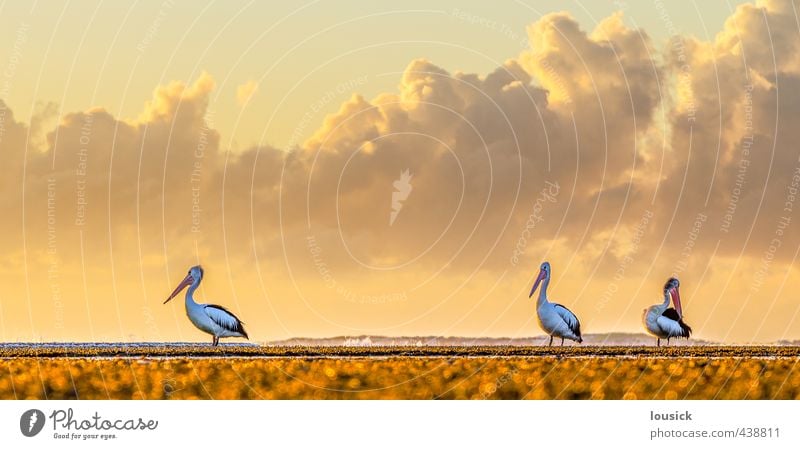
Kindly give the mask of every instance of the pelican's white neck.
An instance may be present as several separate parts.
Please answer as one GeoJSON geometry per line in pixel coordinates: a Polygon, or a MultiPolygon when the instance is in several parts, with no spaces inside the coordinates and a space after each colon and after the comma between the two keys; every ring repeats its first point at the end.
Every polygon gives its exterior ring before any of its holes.
{"type": "Polygon", "coordinates": [[[547,290],[550,280],[550,276],[548,272],[542,282],[542,285],[540,290],[539,297],[537,303],[540,304],[548,302],[547,295],[547,290]]]}
{"type": "Polygon", "coordinates": [[[664,297],[664,301],[661,306],[665,311],[669,306],[671,299],[671,295],[669,290],[668,289],[665,293],[664,297]]]}
{"type": "Polygon", "coordinates": [[[192,305],[196,304],[193,298],[193,294],[198,287],[202,279],[203,278],[199,278],[194,280],[194,281],[188,288],[186,292],[185,299],[186,305],[192,305]]]}

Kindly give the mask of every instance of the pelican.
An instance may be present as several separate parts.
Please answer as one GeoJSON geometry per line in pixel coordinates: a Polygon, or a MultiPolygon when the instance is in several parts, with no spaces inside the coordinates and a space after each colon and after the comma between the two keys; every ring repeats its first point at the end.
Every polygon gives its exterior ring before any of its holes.
{"type": "Polygon", "coordinates": [[[664,287],[664,300],[662,304],[656,304],[644,310],[643,318],[644,326],[649,333],[657,337],[657,346],[660,346],[660,340],[666,338],[669,345],[669,338],[678,337],[684,337],[688,339],[691,334],[692,330],[690,326],[683,322],[682,317],[682,310],[679,291],[680,282],[677,278],[671,277],[666,283],[664,287]],[[669,307],[670,299],[674,304],[674,308],[669,307]]]}
{"type": "Polygon", "coordinates": [[[212,345],[217,347],[220,337],[240,337],[249,338],[243,326],[244,323],[233,314],[222,306],[211,304],[199,304],[194,301],[193,294],[202,280],[204,272],[202,267],[198,265],[191,268],[186,276],[171,294],[164,302],[164,305],[180,293],[183,289],[189,286],[185,296],[185,307],[188,318],[197,328],[213,336],[212,345]]]}
{"type": "Polygon", "coordinates": [[[562,347],[565,338],[581,343],[582,339],[579,320],[570,310],[559,304],[549,302],[547,298],[547,288],[549,284],[551,271],[549,262],[545,262],[541,265],[539,274],[529,294],[529,299],[533,295],[540,283],[543,281],[539,296],[537,303],[537,314],[540,327],[550,336],[549,346],[552,346],[554,336],[560,337],[562,347]]]}

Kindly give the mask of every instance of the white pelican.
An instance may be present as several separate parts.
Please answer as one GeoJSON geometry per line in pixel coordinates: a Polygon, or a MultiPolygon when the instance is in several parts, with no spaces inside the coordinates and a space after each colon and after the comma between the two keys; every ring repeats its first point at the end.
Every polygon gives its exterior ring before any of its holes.
{"type": "Polygon", "coordinates": [[[649,333],[657,337],[657,346],[660,346],[660,340],[665,337],[669,345],[669,338],[678,337],[684,337],[688,339],[691,334],[692,330],[690,326],[683,322],[682,317],[682,310],[679,291],[680,282],[677,278],[671,277],[666,283],[664,287],[664,300],[662,304],[656,304],[644,310],[643,318],[644,326],[649,333]],[[674,304],[674,308],[669,307],[670,299],[674,304]]]}
{"type": "Polygon", "coordinates": [[[243,326],[243,322],[238,319],[235,315],[222,306],[211,304],[199,304],[194,301],[193,294],[198,287],[203,277],[204,272],[201,266],[193,266],[184,279],[164,302],[166,304],[186,287],[189,286],[185,296],[185,306],[187,315],[191,322],[199,329],[213,336],[212,345],[217,347],[220,337],[240,337],[249,338],[243,326]]]}
{"type": "Polygon", "coordinates": [[[530,298],[536,290],[540,282],[543,282],[537,303],[537,315],[540,326],[550,337],[549,345],[552,346],[554,336],[560,337],[562,347],[565,338],[581,343],[582,339],[579,320],[570,310],[559,304],[549,302],[547,298],[547,288],[549,284],[551,271],[549,262],[545,262],[541,265],[539,274],[535,282],[529,295],[530,298]]]}

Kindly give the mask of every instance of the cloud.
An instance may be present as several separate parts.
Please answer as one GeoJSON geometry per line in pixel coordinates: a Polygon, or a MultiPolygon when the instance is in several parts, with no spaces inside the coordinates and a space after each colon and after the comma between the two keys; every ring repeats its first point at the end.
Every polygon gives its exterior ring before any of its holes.
{"type": "MultiPolygon", "coordinates": [[[[205,72],[192,83],[173,82],[157,88],[136,121],[122,121],[101,108],[65,115],[48,135],[46,150],[25,149],[32,127],[16,121],[5,107],[0,142],[8,167],[0,182],[9,194],[0,200],[0,211],[7,217],[0,240],[9,251],[0,268],[0,278],[21,296],[46,299],[31,302],[38,331],[57,321],[56,303],[87,304],[92,317],[66,314],[67,328],[87,329],[90,323],[106,334],[134,332],[158,339],[162,329],[195,335],[180,315],[170,322],[156,306],[186,267],[202,260],[211,276],[203,288],[210,297],[224,297],[264,338],[297,333],[398,332],[484,332],[486,328],[471,312],[498,317],[497,334],[517,332],[526,325],[527,303],[517,302],[540,260],[550,259],[559,282],[554,285],[593,330],[638,328],[638,315],[670,273],[679,273],[690,292],[687,307],[711,337],[772,338],[798,329],[791,320],[794,301],[781,288],[781,279],[797,277],[790,263],[798,245],[793,194],[798,164],[796,119],[800,113],[792,95],[798,86],[797,31],[791,4],[783,0],[740,6],[712,42],[680,36],[663,43],[654,43],[644,30],[628,28],[618,13],[587,32],[568,13],[549,14],[527,27],[531,47],[487,74],[452,72],[426,59],[410,60],[395,90],[367,98],[355,92],[301,144],[287,151],[262,145],[236,153],[224,151],[207,110],[215,79],[205,72]],[[756,330],[735,319],[740,314],[758,313],[747,294],[770,297],[771,330],[756,330]],[[413,173],[399,214],[392,199],[400,172],[413,173]],[[96,325],[98,315],[117,318],[96,325]]],[[[243,106],[258,88],[253,80],[237,88],[237,101],[243,106]]],[[[6,307],[7,316],[28,316],[26,301],[6,307]]]]}
{"type": "MultiPolygon", "coordinates": [[[[721,241],[719,252],[732,256],[747,255],[761,257],[773,239],[780,219],[790,218],[794,211],[791,186],[800,155],[791,142],[798,137],[790,122],[800,111],[786,95],[799,82],[796,43],[797,27],[789,1],[774,1],[738,7],[713,42],[702,42],[690,37],[675,40],[668,53],[672,69],[683,78],[692,107],[680,104],[670,113],[671,139],[669,143],[672,168],[670,177],[684,179],[680,182],[664,183],[663,201],[677,205],[678,211],[676,222],[689,223],[698,212],[706,213],[710,218],[706,237],[702,242],[709,251],[721,241]]],[[[796,247],[800,241],[788,233],[779,237],[786,247],[796,247]]],[[[791,256],[790,252],[780,251],[769,257],[786,259],[791,256]]]]}
{"type": "Polygon", "coordinates": [[[236,98],[239,105],[241,107],[245,106],[252,98],[258,90],[258,84],[255,80],[250,80],[245,83],[241,85],[237,86],[236,98]]]}
{"type": "Polygon", "coordinates": [[[138,122],[142,124],[160,121],[169,121],[178,118],[178,108],[193,108],[187,113],[182,113],[181,118],[204,113],[208,105],[208,95],[216,86],[216,82],[208,72],[202,72],[193,85],[187,86],[182,82],[174,81],[165,86],[161,86],[156,89],[151,100],[146,103],[144,109],[139,118],[138,122]]]}

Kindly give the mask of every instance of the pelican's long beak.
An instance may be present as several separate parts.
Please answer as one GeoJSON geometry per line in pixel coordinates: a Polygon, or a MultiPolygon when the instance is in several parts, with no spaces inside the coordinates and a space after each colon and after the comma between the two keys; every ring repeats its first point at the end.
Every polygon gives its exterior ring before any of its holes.
{"type": "Polygon", "coordinates": [[[529,295],[529,298],[532,297],[539,285],[541,281],[545,278],[546,274],[544,270],[540,270],[539,274],[533,286],[529,295]]]}
{"type": "Polygon", "coordinates": [[[679,287],[676,287],[672,289],[671,294],[674,305],[679,317],[682,318],[682,309],[679,291],[679,287]]]}
{"type": "Polygon", "coordinates": [[[165,304],[177,295],[185,288],[190,285],[195,281],[189,273],[184,279],[176,288],[169,297],[165,300],[163,304],[165,304]]]}

